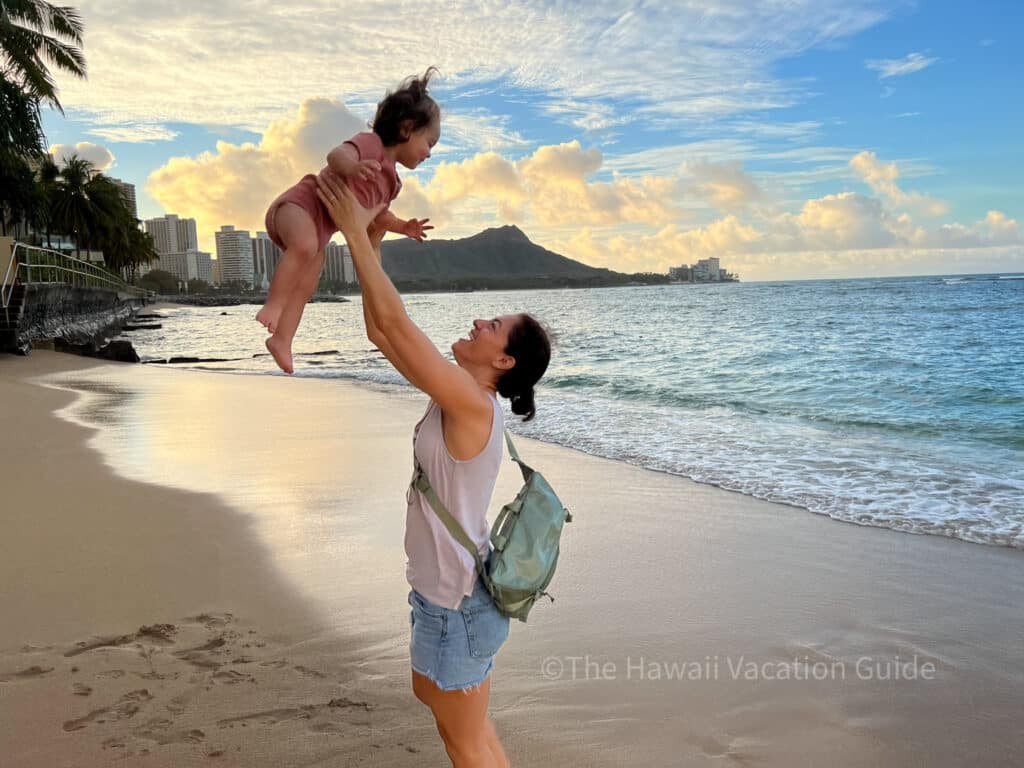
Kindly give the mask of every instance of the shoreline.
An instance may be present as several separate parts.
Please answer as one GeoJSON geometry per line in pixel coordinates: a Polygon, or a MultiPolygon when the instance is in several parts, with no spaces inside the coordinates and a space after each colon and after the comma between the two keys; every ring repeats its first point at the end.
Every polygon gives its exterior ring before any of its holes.
{"type": "MultiPolygon", "coordinates": [[[[25,484],[2,522],[0,569],[8,585],[0,610],[12,617],[0,646],[0,702],[9,722],[0,727],[0,744],[12,745],[21,765],[53,765],[73,754],[94,762],[148,750],[147,764],[188,765],[218,751],[257,766],[346,755],[380,765],[440,764],[444,757],[426,712],[408,691],[401,502],[411,428],[423,404],[336,380],[216,376],[46,354],[0,360],[0,400],[21,402],[10,432],[35,438],[2,454],[3,488],[29,477],[33,463],[47,465],[47,484],[25,484]],[[64,656],[92,636],[123,637],[124,643],[64,656]],[[265,467],[260,436],[285,455],[280,472],[265,467]],[[71,479],[92,483],[99,502],[91,507],[71,479]],[[138,629],[173,623],[171,642],[138,629]],[[217,462],[215,472],[199,474],[192,460],[217,462]],[[224,645],[181,656],[220,639],[224,645]]],[[[516,626],[496,665],[492,712],[514,765],[712,764],[724,758],[780,766],[827,760],[840,766],[1000,762],[1024,747],[1024,738],[1010,725],[1024,717],[1024,653],[1014,641],[1023,631],[1024,581],[1018,551],[858,525],[836,526],[831,518],[522,437],[520,450],[547,475],[577,519],[565,529],[563,562],[551,588],[558,602],[537,607],[528,625],[516,626]],[[728,673],[741,657],[762,671],[840,662],[849,673],[846,680],[735,679],[728,673]],[[897,657],[935,666],[937,680],[857,680],[856,661],[865,656],[885,665],[897,657]],[[671,681],[645,673],[717,657],[718,676],[671,681]]],[[[519,478],[505,468],[496,489],[492,511],[518,490],[519,478]]]]}

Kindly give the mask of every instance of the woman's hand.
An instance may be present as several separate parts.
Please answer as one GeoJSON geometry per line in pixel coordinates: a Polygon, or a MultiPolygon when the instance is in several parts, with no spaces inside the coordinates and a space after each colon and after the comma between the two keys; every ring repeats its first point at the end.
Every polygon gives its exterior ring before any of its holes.
{"type": "Polygon", "coordinates": [[[360,231],[365,232],[370,224],[383,209],[386,206],[382,203],[369,210],[362,206],[348,187],[332,172],[323,172],[316,177],[318,186],[317,195],[327,210],[335,224],[346,237],[360,231]]]}

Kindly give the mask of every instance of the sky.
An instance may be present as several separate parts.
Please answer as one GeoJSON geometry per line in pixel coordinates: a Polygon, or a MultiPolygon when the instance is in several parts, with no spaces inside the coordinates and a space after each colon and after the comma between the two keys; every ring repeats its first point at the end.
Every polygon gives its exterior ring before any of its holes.
{"type": "Polygon", "coordinates": [[[402,169],[403,191],[391,208],[399,217],[430,217],[436,239],[462,238],[490,227],[515,224],[536,243],[581,262],[625,272],[656,271],[714,256],[745,281],[1024,271],[1024,96],[1023,7],[1012,0],[967,2],[815,0],[533,3],[481,0],[428,3],[234,0],[230,1],[89,0],[76,6],[84,19],[88,79],[57,78],[65,114],[47,111],[43,124],[54,155],[81,154],[107,174],[136,185],[141,219],[170,213],[197,219],[201,246],[215,254],[212,235],[222,224],[261,231],[268,202],[306,173],[319,171],[329,150],[368,125],[379,100],[405,77],[438,66],[431,90],[442,107],[442,133],[432,157],[414,172],[402,169]]]}

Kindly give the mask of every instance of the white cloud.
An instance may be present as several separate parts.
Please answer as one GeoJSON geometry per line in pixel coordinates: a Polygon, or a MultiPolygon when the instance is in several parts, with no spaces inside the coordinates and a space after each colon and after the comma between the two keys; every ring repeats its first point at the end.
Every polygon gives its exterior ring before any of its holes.
{"type": "Polygon", "coordinates": [[[403,6],[384,0],[347,3],[341,13],[335,0],[311,0],[292,6],[261,0],[217,2],[183,14],[177,6],[154,0],[84,0],[80,5],[88,34],[89,80],[61,82],[63,104],[103,120],[114,116],[130,124],[165,125],[171,123],[236,126],[255,130],[287,114],[309,96],[344,98],[348,104],[373,103],[402,78],[432,62],[442,68],[437,90],[442,99],[453,88],[518,88],[536,96],[535,104],[569,103],[576,112],[568,117],[591,131],[642,115],[645,121],[694,120],[793,104],[807,96],[804,83],[778,79],[776,63],[811,48],[853,35],[881,21],[887,12],[868,0],[796,0],[783,4],[723,0],[712,7],[649,4],[624,14],[620,3],[604,0],[591,3],[542,5],[524,2],[481,5],[471,0],[403,6]]]}
{"type": "MultiPolygon", "coordinates": [[[[607,162],[600,149],[575,141],[541,146],[518,159],[497,151],[483,151],[458,161],[431,162],[432,175],[404,174],[403,192],[392,208],[399,217],[431,217],[439,238],[465,237],[485,227],[516,222],[539,244],[589,263],[626,271],[658,271],[709,256],[727,258],[727,268],[766,278],[773,269],[792,269],[804,276],[869,272],[869,264],[907,265],[898,249],[922,252],[1022,247],[1019,223],[997,210],[974,224],[921,225],[911,214],[935,215],[945,204],[901,187],[907,176],[936,172],[918,161],[882,162],[875,154],[830,147],[790,148],[766,152],[736,140],[691,143],[662,152],[636,153],[607,162]],[[846,191],[810,198],[780,199],[774,187],[794,189],[800,184],[848,181],[851,171],[870,188],[872,195],[846,191]],[[740,161],[725,160],[731,154],[781,158],[807,170],[750,174],[740,161]]],[[[339,101],[310,98],[293,116],[271,123],[258,143],[218,143],[216,150],[191,158],[175,158],[151,175],[147,189],[167,210],[196,218],[204,242],[223,224],[261,230],[267,203],[306,172],[318,170],[337,139],[363,129],[364,121],[339,101]]]]}
{"type": "Polygon", "coordinates": [[[95,126],[86,131],[91,134],[115,143],[146,143],[158,141],[170,141],[177,137],[178,133],[163,125],[143,124],[135,124],[127,126],[95,126]]]}
{"type": "Polygon", "coordinates": [[[517,132],[509,127],[510,119],[507,115],[497,115],[480,109],[472,110],[459,110],[445,109],[442,115],[442,135],[435,154],[443,154],[451,149],[467,152],[496,151],[515,149],[525,150],[531,144],[517,132]]]}
{"type": "Polygon", "coordinates": [[[914,52],[901,59],[874,59],[865,61],[865,65],[868,69],[878,71],[880,79],[904,76],[924,69],[938,61],[938,57],[927,57],[920,53],[914,52]]]}
{"type": "Polygon", "coordinates": [[[873,152],[863,151],[851,158],[849,165],[856,175],[871,187],[873,191],[884,196],[895,205],[901,207],[910,207],[926,215],[935,217],[944,215],[949,212],[947,204],[916,192],[905,193],[897,184],[900,173],[896,163],[882,163],[873,152]]]}
{"type": "Polygon", "coordinates": [[[699,160],[684,164],[681,170],[682,176],[690,181],[689,191],[699,199],[707,201],[720,210],[735,212],[742,211],[763,197],[762,191],[753,178],[743,170],[742,163],[737,162],[723,163],[716,163],[705,160],[699,160]]]}
{"type": "Polygon", "coordinates": [[[81,158],[90,162],[97,171],[106,172],[113,164],[116,157],[106,148],[91,142],[80,142],[74,145],[54,144],[49,148],[49,152],[58,166],[63,166],[69,158],[76,155],[81,158]]]}

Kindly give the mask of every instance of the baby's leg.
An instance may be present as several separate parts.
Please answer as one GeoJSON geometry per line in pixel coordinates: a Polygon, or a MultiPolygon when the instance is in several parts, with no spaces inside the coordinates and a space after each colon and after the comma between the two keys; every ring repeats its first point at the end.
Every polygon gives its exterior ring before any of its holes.
{"type": "Polygon", "coordinates": [[[266,302],[255,318],[272,333],[276,331],[283,308],[301,275],[313,268],[313,263],[317,256],[318,246],[316,227],[310,214],[297,204],[287,202],[280,205],[274,215],[274,224],[279,238],[284,246],[283,256],[275,271],[266,302]]]}
{"type": "Polygon", "coordinates": [[[293,374],[293,365],[291,349],[292,342],[306,305],[316,290],[324,262],[325,252],[320,250],[309,269],[300,275],[287,299],[275,332],[266,342],[267,348],[283,371],[293,374]]]}

